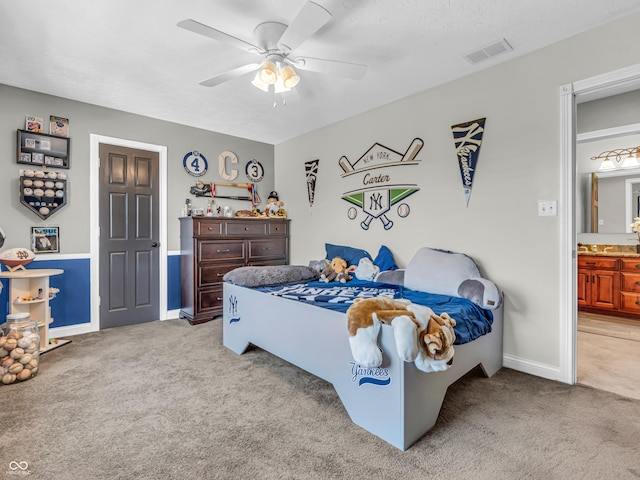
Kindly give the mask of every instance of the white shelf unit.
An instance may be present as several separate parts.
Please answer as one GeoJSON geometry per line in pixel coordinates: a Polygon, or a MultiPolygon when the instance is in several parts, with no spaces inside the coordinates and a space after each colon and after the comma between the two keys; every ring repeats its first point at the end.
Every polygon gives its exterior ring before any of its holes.
{"type": "Polygon", "coordinates": [[[53,321],[49,304],[50,299],[49,294],[49,277],[65,273],[60,269],[28,269],[11,272],[4,271],[0,272],[0,278],[5,278],[9,279],[9,289],[10,313],[28,313],[31,320],[38,323],[40,339],[40,351],[46,350],[49,346],[49,324],[53,321]],[[38,298],[38,295],[41,290],[42,298],[38,298]],[[33,298],[33,300],[23,300],[28,298],[33,298]]]}

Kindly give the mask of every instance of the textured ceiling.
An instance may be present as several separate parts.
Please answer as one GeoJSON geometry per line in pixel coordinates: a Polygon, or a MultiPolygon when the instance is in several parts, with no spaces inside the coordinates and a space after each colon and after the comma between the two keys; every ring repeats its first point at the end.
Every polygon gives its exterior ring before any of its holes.
{"type": "Polygon", "coordinates": [[[270,20],[289,24],[306,0],[70,0],[55,2],[48,0],[1,0],[0,5],[0,83],[214,131],[275,144],[542,47],[633,12],[640,12],[639,0],[314,0],[332,13],[332,20],[298,48],[295,54],[369,65],[364,80],[353,80],[306,71],[299,72],[301,80],[295,92],[286,94],[286,107],[279,97],[274,109],[274,96],[251,86],[252,73],[212,88],[197,83],[217,74],[250,62],[260,61],[260,57],[177,27],[178,21],[190,18],[247,41],[254,42],[253,31],[257,24],[270,20]],[[505,38],[514,50],[473,65],[463,56],[505,38]]]}

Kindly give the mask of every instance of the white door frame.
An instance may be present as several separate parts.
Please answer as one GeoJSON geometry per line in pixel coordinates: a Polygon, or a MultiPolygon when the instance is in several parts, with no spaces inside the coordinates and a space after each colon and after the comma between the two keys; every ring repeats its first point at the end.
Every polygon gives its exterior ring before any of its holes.
{"type": "Polygon", "coordinates": [[[572,384],[576,384],[577,354],[577,253],[575,219],[576,171],[575,151],[576,139],[576,104],[635,90],[640,89],[640,64],[638,64],[568,84],[560,87],[561,159],[561,205],[559,210],[560,238],[560,326],[559,337],[560,381],[572,384]]]}
{"type": "Polygon", "coordinates": [[[168,319],[167,304],[167,177],[167,146],[150,144],[129,140],[94,134],[90,134],[90,230],[91,234],[90,243],[90,270],[91,284],[90,288],[91,306],[91,312],[90,331],[99,331],[99,308],[100,304],[99,291],[99,191],[99,168],[100,164],[99,147],[101,143],[159,153],[159,244],[159,310],[160,320],[168,319]]]}

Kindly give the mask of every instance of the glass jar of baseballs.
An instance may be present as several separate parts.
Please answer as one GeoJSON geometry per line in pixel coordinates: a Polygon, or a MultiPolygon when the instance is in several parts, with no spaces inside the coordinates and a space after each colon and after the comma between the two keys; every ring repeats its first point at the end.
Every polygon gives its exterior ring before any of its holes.
{"type": "Polygon", "coordinates": [[[0,325],[0,362],[1,384],[6,385],[27,380],[36,376],[39,368],[39,349],[40,339],[37,323],[30,319],[29,313],[16,313],[7,315],[5,324],[0,325]]]}

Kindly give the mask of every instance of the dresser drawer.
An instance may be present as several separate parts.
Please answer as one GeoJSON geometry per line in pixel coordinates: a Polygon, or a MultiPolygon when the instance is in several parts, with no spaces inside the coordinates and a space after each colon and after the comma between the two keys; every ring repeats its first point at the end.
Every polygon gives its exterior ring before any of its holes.
{"type": "Polygon", "coordinates": [[[199,237],[214,236],[220,236],[224,235],[224,224],[223,220],[215,219],[217,220],[207,219],[193,219],[193,225],[194,235],[199,237]]]}
{"type": "Polygon", "coordinates": [[[286,258],[287,250],[287,242],[285,238],[279,239],[273,238],[275,239],[259,240],[253,240],[249,241],[249,261],[274,258],[286,258]]]}
{"type": "Polygon", "coordinates": [[[630,272],[634,272],[640,274],[640,258],[620,258],[621,265],[620,267],[622,271],[630,272]]]}
{"type": "Polygon", "coordinates": [[[245,256],[245,244],[242,240],[216,241],[203,240],[198,242],[197,255],[197,262],[223,261],[234,260],[243,263],[245,256]]]}
{"type": "Polygon", "coordinates": [[[264,236],[268,233],[265,221],[255,220],[248,220],[246,221],[238,221],[228,222],[226,226],[226,234],[229,236],[264,236]]]}
{"type": "Polygon", "coordinates": [[[283,221],[284,222],[268,222],[268,236],[286,236],[288,233],[288,223],[283,221]]]}
{"type": "Polygon", "coordinates": [[[224,274],[232,270],[244,266],[243,263],[229,264],[225,264],[221,265],[217,264],[203,263],[198,268],[198,274],[199,286],[206,287],[222,283],[224,274]]]}
{"type": "Polygon", "coordinates": [[[208,289],[199,289],[197,293],[198,313],[205,313],[209,311],[220,310],[223,305],[223,288],[221,286],[208,289]]]}
{"type": "Polygon", "coordinates": [[[605,257],[590,256],[578,255],[578,268],[586,268],[609,269],[616,269],[617,265],[618,259],[605,257]]]}

